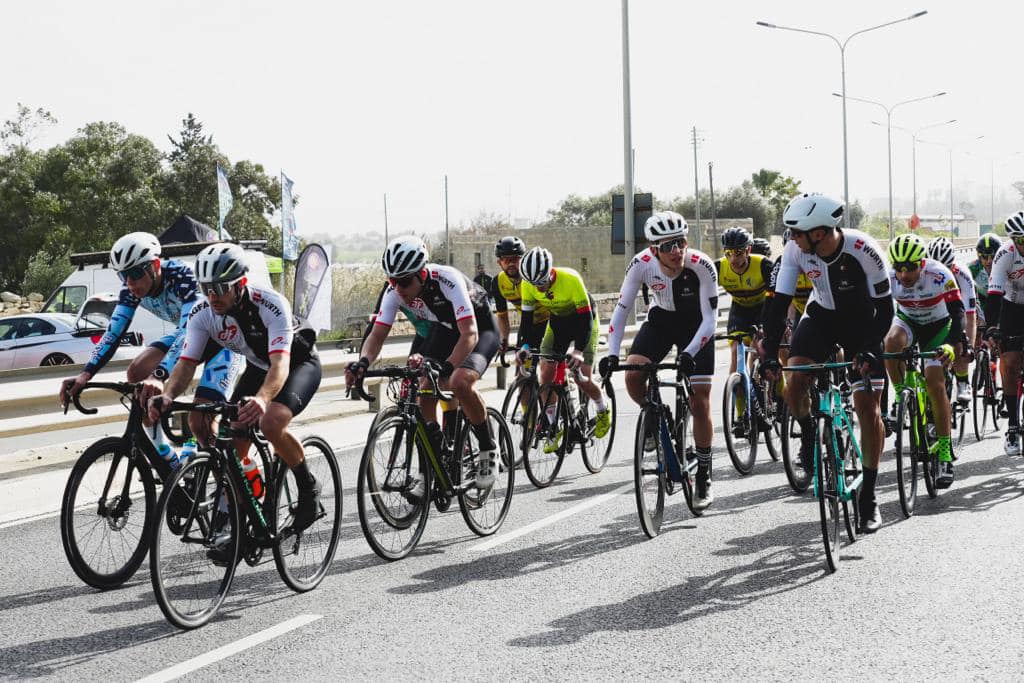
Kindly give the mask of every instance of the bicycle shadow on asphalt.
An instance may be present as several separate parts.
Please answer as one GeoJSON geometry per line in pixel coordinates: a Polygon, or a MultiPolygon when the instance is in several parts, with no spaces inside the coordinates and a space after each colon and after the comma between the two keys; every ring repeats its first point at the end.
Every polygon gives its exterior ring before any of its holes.
{"type": "MultiPolygon", "coordinates": [[[[22,593],[0,596],[0,612],[7,612],[15,609],[39,606],[67,599],[72,599],[97,594],[101,594],[105,592],[84,584],[73,584],[29,591],[22,593]]],[[[126,586],[142,583],[137,580],[131,580],[126,586]]]]}
{"type": "Polygon", "coordinates": [[[998,505],[1011,502],[1024,497],[1024,470],[1020,469],[1006,455],[999,454],[983,460],[959,461],[955,467],[956,480],[951,488],[940,491],[937,499],[930,499],[924,489],[923,481],[920,482],[914,516],[928,516],[949,512],[985,512],[998,505]],[[1001,475],[994,478],[988,478],[965,485],[963,480],[986,475],[1001,475]]]}

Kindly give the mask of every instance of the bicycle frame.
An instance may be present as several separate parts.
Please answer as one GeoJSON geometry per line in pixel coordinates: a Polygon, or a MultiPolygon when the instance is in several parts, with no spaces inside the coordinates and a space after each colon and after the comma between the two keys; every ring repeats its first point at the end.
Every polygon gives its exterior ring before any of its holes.
{"type": "Polygon", "coordinates": [[[675,435],[670,430],[671,415],[661,399],[660,387],[672,388],[676,390],[676,416],[680,415],[684,409],[689,411],[689,398],[692,393],[689,379],[677,366],[673,365],[677,373],[675,382],[668,382],[660,380],[657,374],[659,367],[655,366],[648,367],[647,388],[647,400],[659,413],[659,436],[666,458],[667,475],[670,480],[676,483],[683,483],[686,475],[696,471],[698,464],[696,459],[687,462],[685,475],[680,465],[674,442],[675,435]]]}

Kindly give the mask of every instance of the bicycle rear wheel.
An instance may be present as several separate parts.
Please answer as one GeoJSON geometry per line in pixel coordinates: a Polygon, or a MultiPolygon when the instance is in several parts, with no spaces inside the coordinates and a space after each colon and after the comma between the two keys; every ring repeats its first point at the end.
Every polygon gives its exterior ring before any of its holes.
{"type": "Polygon", "coordinates": [[[839,543],[840,533],[840,507],[837,460],[832,423],[828,419],[820,418],[815,422],[816,436],[816,446],[815,450],[817,481],[817,491],[819,506],[820,522],[827,566],[831,572],[837,571],[840,549],[839,543]]]}
{"type": "Polygon", "coordinates": [[[510,431],[514,446],[514,467],[521,466],[525,452],[528,447],[530,435],[535,431],[529,427],[530,408],[535,400],[535,382],[531,379],[517,378],[509,388],[503,401],[502,412],[510,431]]]}
{"type": "Polygon", "coordinates": [[[416,428],[407,427],[402,416],[397,414],[375,424],[370,431],[357,474],[357,504],[361,528],[370,547],[382,558],[391,561],[403,558],[416,546],[424,530],[429,512],[430,493],[432,489],[432,474],[416,428]]]}
{"type": "Polygon", "coordinates": [[[657,537],[663,520],[666,480],[665,455],[659,432],[660,428],[660,418],[656,408],[649,406],[641,411],[637,424],[634,453],[634,474],[635,492],[638,514],[642,530],[650,538],[657,537]],[[655,449],[645,451],[645,443],[648,432],[654,434],[655,449]]]}
{"type": "Polygon", "coordinates": [[[897,418],[894,426],[895,436],[894,448],[896,461],[898,490],[901,508],[906,519],[911,517],[915,512],[918,481],[918,459],[916,449],[918,438],[916,400],[908,389],[902,393],[897,406],[897,418]]]}
{"type": "Polygon", "coordinates": [[[998,430],[996,421],[998,406],[995,396],[994,385],[988,352],[981,350],[978,355],[972,375],[972,415],[975,438],[979,441],[985,438],[989,432],[998,430]]]}
{"type": "Polygon", "coordinates": [[[157,506],[152,542],[150,569],[152,587],[160,608],[169,622],[182,629],[190,629],[204,625],[215,615],[229,591],[240,556],[242,525],[239,494],[230,478],[220,472],[216,462],[206,455],[196,455],[167,480],[157,506]],[[186,501],[181,528],[163,523],[167,508],[176,498],[186,501]]]}
{"type": "Polygon", "coordinates": [[[800,462],[799,453],[802,435],[802,430],[798,421],[790,414],[788,406],[784,406],[779,418],[782,431],[780,437],[783,463],[787,480],[792,489],[798,493],[805,493],[813,480],[813,470],[804,467],[800,462]]]}
{"type": "Polygon", "coordinates": [[[734,373],[727,379],[723,392],[723,431],[728,452],[735,469],[742,475],[750,474],[755,464],[759,438],[757,421],[751,414],[752,408],[749,404],[746,383],[748,379],[738,373],[734,373]]]}
{"type": "Polygon", "coordinates": [[[529,447],[525,453],[524,462],[526,475],[536,488],[545,488],[553,482],[561,467],[564,459],[570,434],[568,403],[566,396],[551,384],[545,386],[548,395],[543,397],[544,391],[538,392],[537,400],[532,403],[532,413],[526,424],[537,425],[529,440],[529,447]],[[548,424],[547,410],[557,400],[557,405],[554,424],[548,424]],[[546,453],[545,451],[549,443],[554,445],[554,450],[546,453]]]}
{"type": "Polygon", "coordinates": [[[781,425],[777,411],[776,395],[772,384],[769,380],[759,379],[758,400],[762,402],[761,413],[766,417],[760,429],[764,435],[764,442],[769,454],[773,461],[779,461],[781,456],[781,425]]]}
{"type": "MultiPolygon", "coordinates": [[[[307,436],[302,440],[305,462],[321,487],[320,500],[322,515],[314,524],[298,534],[285,539],[274,546],[273,553],[276,567],[284,583],[297,593],[312,590],[323,580],[333,560],[338,541],[342,516],[342,479],[334,452],[325,440],[317,436],[307,436]]],[[[274,490],[274,497],[268,509],[273,510],[275,518],[273,529],[278,533],[292,524],[294,511],[298,498],[298,488],[291,470],[282,463],[278,467],[274,490]]]]}
{"type": "Polygon", "coordinates": [[[148,552],[156,498],[155,485],[148,464],[140,452],[131,456],[126,452],[127,444],[121,437],[106,437],[89,446],[79,458],[72,469],[63,495],[60,519],[61,538],[66,557],[76,575],[88,585],[103,590],[120,586],[136,572],[148,552]]]}
{"type": "Polygon", "coordinates": [[[609,379],[605,379],[600,385],[605,396],[605,402],[610,418],[610,425],[603,437],[597,437],[596,432],[596,422],[597,418],[593,403],[581,392],[587,417],[585,440],[583,451],[584,464],[588,471],[595,474],[601,471],[607,462],[610,455],[614,441],[617,418],[616,400],[613,387],[609,379]]]}
{"type": "MultiPolygon", "coordinates": [[[[488,408],[488,416],[495,441],[498,446],[498,470],[494,483],[490,488],[483,490],[470,486],[459,495],[460,510],[469,529],[479,536],[486,536],[495,533],[501,526],[509,511],[514,490],[514,467],[509,466],[513,459],[513,443],[509,429],[502,416],[496,409],[488,408]]],[[[454,452],[461,454],[462,482],[473,482],[479,447],[478,439],[467,423],[454,452]]]]}

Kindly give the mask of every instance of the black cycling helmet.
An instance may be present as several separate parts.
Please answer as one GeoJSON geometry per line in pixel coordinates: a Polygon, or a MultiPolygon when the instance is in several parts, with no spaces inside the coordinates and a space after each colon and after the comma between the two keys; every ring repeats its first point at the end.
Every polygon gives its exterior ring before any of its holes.
{"type": "Polygon", "coordinates": [[[526,249],[525,245],[521,239],[515,236],[505,236],[496,243],[494,253],[497,258],[512,256],[522,256],[526,253],[526,249]]]}
{"type": "Polygon", "coordinates": [[[771,258],[771,247],[769,242],[766,238],[756,237],[752,241],[752,253],[761,255],[767,258],[771,258]]]}
{"type": "Polygon", "coordinates": [[[1001,246],[1001,241],[999,237],[992,233],[988,233],[981,236],[976,244],[976,252],[981,255],[992,256],[996,253],[1001,246]]]}
{"type": "Polygon", "coordinates": [[[723,248],[732,249],[743,249],[752,245],[752,239],[750,233],[742,227],[731,227],[724,231],[721,237],[721,241],[723,248]]]}

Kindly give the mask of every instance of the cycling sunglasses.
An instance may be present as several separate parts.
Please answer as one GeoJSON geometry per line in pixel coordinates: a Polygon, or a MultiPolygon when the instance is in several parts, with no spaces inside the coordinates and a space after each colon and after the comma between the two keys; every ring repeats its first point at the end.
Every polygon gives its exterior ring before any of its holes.
{"type": "Polygon", "coordinates": [[[723,253],[727,256],[739,256],[746,255],[746,249],[725,249],[723,253]]]}
{"type": "Polygon", "coordinates": [[[916,270],[920,267],[920,262],[914,262],[912,263],[897,263],[893,265],[894,270],[898,272],[912,272],[916,270]]]}
{"type": "Polygon", "coordinates": [[[218,283],[203,283],[200,285],[204,294],[208,296],[212,294],[213,295],[222,296],[232,289],[232,287],[237,283],[233,282],[227,283],[220,282],[218,283]]]}
{"type": "Polygon", "coordinates": [[[994,259],[994,254],[987,254],[979,253],[978,256],[979,260],[982,260],[989,261],[994,259]]]}
{"type": "Polygon", "coordinates": [[[123,283],[125,283],[129,280],[138,280],[149,272],[149,264],[144,265],[139,265],[122,271],[118,271],[117,274],[123,283]]]}
{"type": "Polygon", "coordinates": [[[658,246],[659,251],[666,254],[671,253],[676,247],[681,251],[685,249],[686,241],[682,238],[678,238],[676,239],[660,243],[658,246]]]}
{"type": "Polygon", "coordinates": [[[411,274],[398,278],[389,278],[388,281],[391,286],[397,288],[401,287],[402,288],[408,287],[416,276],[415,274],[411,274]]]}

